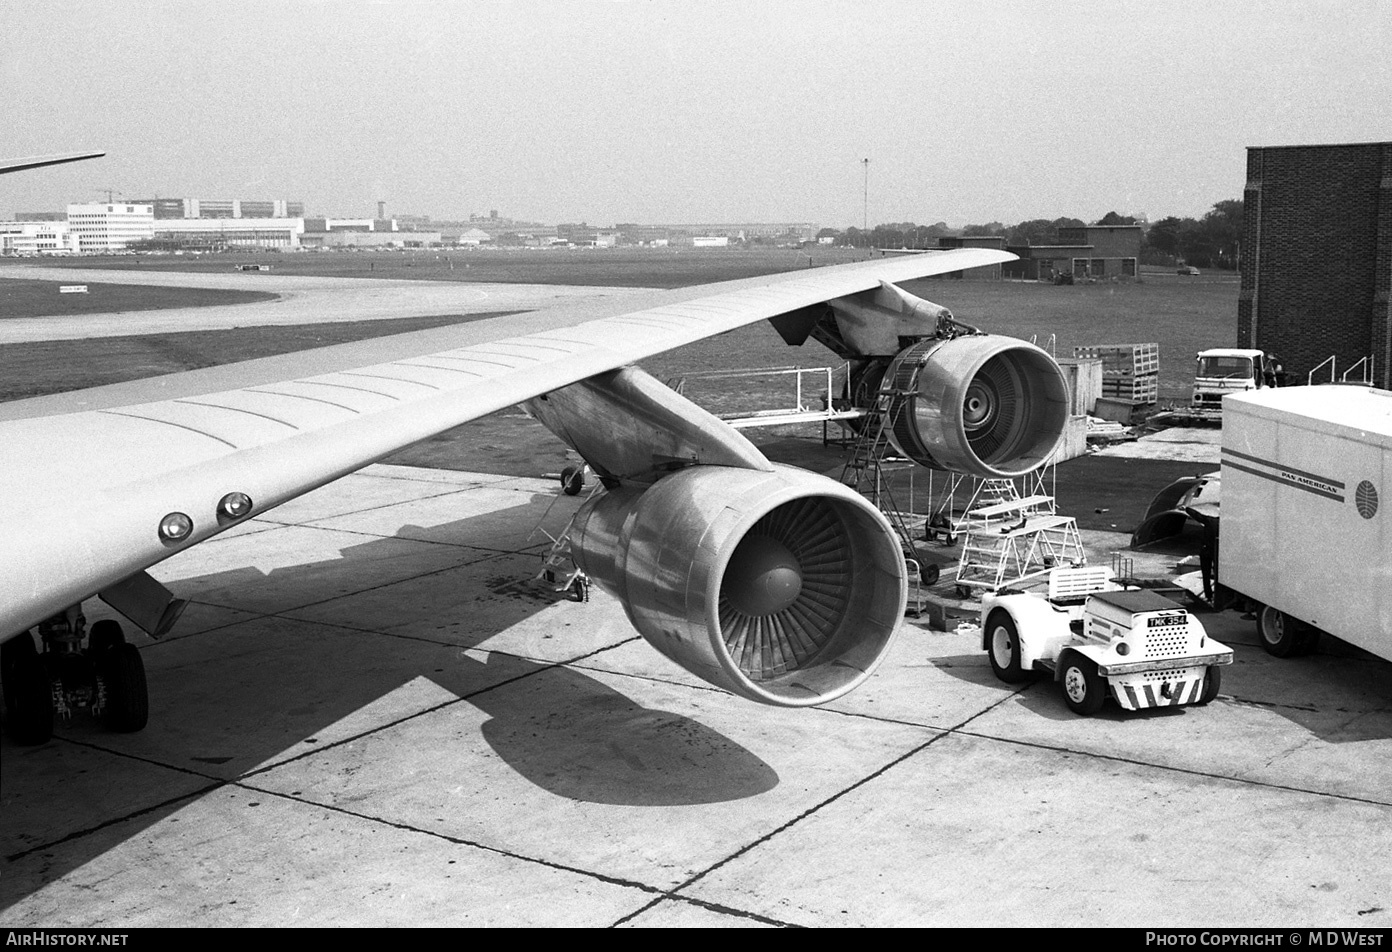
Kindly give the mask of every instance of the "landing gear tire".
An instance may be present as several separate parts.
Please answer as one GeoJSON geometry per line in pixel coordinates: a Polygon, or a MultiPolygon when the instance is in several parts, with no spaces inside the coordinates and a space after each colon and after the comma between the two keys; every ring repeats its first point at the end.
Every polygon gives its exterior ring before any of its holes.
{"type": "Polygon", "coordinates": [[[1216,665],[1211,665],[1206,670],[1200,697],[1193,703],[1197,706],[1207,705],[1216,698],[1221,686],[1221,668],[1216,665]]]}
{"type": "Polygon", "coordinates": [[[31,634],[25,632],[0,646],[0,672],[3,676],[7,728],[15,743],[27,746],[42,744],[52,737],[55,713],[50,679],[43,658],[37,653],[31,634]]]}
{"type": "Polygon", "coordinates": [[[114,620],[104,619],[93,624],[89,634],[89,653],[94,658],[99,658],[118,646],[126,643],[124,633],[120,624],[114,620]]]}
{"type": "Polygon", "coordinates": [[[1318,639],[1318,631],[1298,620],[1268,605],[1262,607],[1258,613],[1256,621],[1257,632],[1263,648],[1273,656],[1284,658],[1307,653],[1313,649],[1318,639]]]}
{"type": "Polygon", "coordinates": [[[560,480],[563,490],[566,495],[574,496],[580,493],[584,485],[584,468],[569,466],[562,469],[560,476],[560,480]]]}
{"type": "Polygon", "coordinates": [[[1018,631],[1013,619],[1004,611],[995,611],[989,616],[986,626],[989,659],[993,671],[999,680],[1008,683],[1017,683],[1027,680],[1028,676],[1022,667],[1018,631]]]}
{"type": "Polygon", "coordinates": [[[922,585],[929,587],[937,584],[940,578],[940,567],[935,563],[920,563],[920,580],[922,585]]]}
{"type": "Polygon", "coordinates": [[[1101,708],[1105,699],[1105,685],[1093,662],[1074,653],[1063,664],[1060,671],[1060,681],[1066,705],[1077,714],[1087,716],[1097,713],[1101,708]]]}
{"type": "Polygon", "coordinates": [[[134,645],[122,643],[110,650],[102,665],[102,671],[107,690],[106,717],[107,725],[114,731],[125,733],[137,732],[146,726],[148,719],[148,697],[146,677],[140,653],[134,645]]]}

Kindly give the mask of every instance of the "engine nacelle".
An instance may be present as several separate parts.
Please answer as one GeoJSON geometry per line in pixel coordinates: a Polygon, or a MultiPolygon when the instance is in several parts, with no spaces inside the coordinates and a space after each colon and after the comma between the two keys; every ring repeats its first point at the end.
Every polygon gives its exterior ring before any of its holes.
{"type": "Polygon", "coordinates": [[[698,677],[748,699],[781,706],[808,706],[828,701],[854,688],[869,676],[887,649],[904,613],[907,590],[904,558],[896,535],[883,515],[859,495],[834,480],[791,467],[775,466],[772,472],[721,466],[694,466],[663,478],[646,490],[619,488],[589,501],[576,517],[571,537],[574,562],[622,602],[634,627],[660,652],[698,677]]]}
{"type": "Polygon", "coordinates": [[[925,466],[985,478],[1011,478],[1037,469],[1052,455],[1064,431],[1070,413],[1067,383],[1055,360],[1045,351],[1024,341],[996,335],[976,334],[947,339],[924,339],[896,355],[885,374],[883,385],[908,394],[893,413],[892,442],[902,454],[925,466]]]}

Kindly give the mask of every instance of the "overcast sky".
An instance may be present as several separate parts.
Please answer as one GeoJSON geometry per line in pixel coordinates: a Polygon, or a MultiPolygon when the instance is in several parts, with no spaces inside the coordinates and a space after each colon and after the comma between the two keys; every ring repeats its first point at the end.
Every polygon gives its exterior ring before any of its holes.
{"type": "Polygon", "coordinates": [[[869,222],[972,223],[1072,216],[1092,221],[1109,211],[1199,217],[1217,201],[1242,197],[1246,146],[1392,141],[1392,13],[1385,2],[987,2],[619,0],[319,0],[23,3],[0,5],[4,108],[0,158],[104,148],[106,159],[0,177],[0,216],[103,198],[107,187],[128,197],[299,199],[311,214],[365,218],[384,200],[389,213],[451,218],[497,209],[501,215],[545,222],[812,221],[835,227],[862,224],[867,157],[869,222]]]}

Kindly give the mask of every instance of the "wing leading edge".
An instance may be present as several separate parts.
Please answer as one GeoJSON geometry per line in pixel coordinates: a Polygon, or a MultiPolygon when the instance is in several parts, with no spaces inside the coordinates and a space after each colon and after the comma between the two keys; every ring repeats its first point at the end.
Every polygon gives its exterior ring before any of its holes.
{"type": "Polygon", "coordinates": [[[0,441],[7,449],[0,471],[0,491],[8,501],[0,558],[12,583],[0,590],[0,638],[8,637],[226,528],[217,505],[228,493],[246,493],[260,513],[445,429],[647,357],[762,320],[891,283],[998,263],[1014,256],[989,249],[959,249],[921,256],[871,261],[707,287],[667,304],[578,322],[549,312],[405,335],[6,405],[0,413],[0,441]],[[161,541],[155,527],[172,511],[189,515],[194,530],[176,546],[161,541]]]}

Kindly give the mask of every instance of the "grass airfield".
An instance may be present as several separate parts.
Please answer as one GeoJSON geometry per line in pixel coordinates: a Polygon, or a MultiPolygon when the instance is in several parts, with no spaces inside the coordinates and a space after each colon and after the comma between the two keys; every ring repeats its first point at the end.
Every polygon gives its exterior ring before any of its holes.
{"type": "MultiPolygon", "coordinates": [[[[970,630],[908,619],[877,675],[858,691],[816,710],[767,709],[718,693],[673,666],[637,638],[617,603],[600,591],[580,605],[530,583],[549,532],[561,528],[578,502],[541,475],[560,466],[561,445],[512,411],[472,423],[297,500],[158,565],[153,573],[193,603],[176,633],[158,643],[138,639],[151,681],[151,726],[136,735],[114,735],[80,717],[38,749],[0,743],[0,926],[291,925],[836,926],[887,925],[1375,928],[1392,926],[1392,666],[1333,642],[1308,659],[1271,659],[1240,616],[1201,614],[1211,634],[1236,650],[1218,699],[1208,707],[1073,717],[1050,682],[998,683],[970,630]]],[[[1061,354],[1076,344],[1161,340],[1162,375],[1175,349],[1186,377],[1192,350],[1232,342],[1237,282],[1160,275],[1139,285],[1063,287],[929,281],[914,290],[995,333],[1055,335],[1061,354]]],[[[256,356],[255,348],[299,343],[294,334],[372,334],[407,329],[409,320],[61,343],[23,363],[30,381],[68,383],[82,347],[92,368],[115,340],[134,349],[107,360],[131,376],[256,356]]],[[[1125,505],[1148,499],[1159,464],[1086,459],[1058,467],[1107,465],[1108,505],[1090,478],[1074,479],[1075,507],[1109,510],[1083,534],[1094,562],[1125,546],[1125,505]]],[[[826,355],[791,351],[760,325],[652,361],[657,376],[729,365],[825,365],[826,355]]],[[[838,465],[813,433],[759,435],[771,453],[821,469],[838,465]]],[[[622,267],[650,281],[660,258],[610,259],[602,285],[623,287],[622,267]]],[[[1140,556],[1142,571],[1168,572],[1177,551],[1140,556]]],[[[734,276],[722,254],[704,260],[711,280],[734,276]]],[[[0,346],[6,378],[17,350],[0,346]]],[[[109,611],[89,603],[89,622],[109,611]]]]}
{"type": "MultiPolygon", "coordinates": [[[[222,303],[216,295],[244,293],[281,276],[399,281],[474,281],[539,285],[562,282],[578,288],[674,288],[865,258],[865,253],[842,249],[742,251],[646,250],[488,251],[279,254],[161,257],[122,256],[43,260],[45,268],[110,269],[130,274],[160,270],[161,281],[180,274],[215,276],[223,286],[212,292],[205,288],[149,287],[151,299],[177,308],[175,294],[187,294],[189,303],[222,303]],[[234,270],[245,264],[269,264],[271,272],[242,273],[234,270]]],[[[1188,277],[1157,271],[1135,284],[1108,283],[1057,287],[1035,283],[932,279],[906,284],[910,291],[951,308],[956,316],[989,332],[1033,339],[1062,357],[1085,344],[1159,342],[1161,359],[1159,385],[1161,401],[1187,401],[1195,351],[1234,343],[1238,286],[1236,275],[1188,277]]],[[[134,335],[118,338],[15,343],[0,347],[0,399],[13,399],[232,362],[293,350],[413,330],[468,318],[448,315],[134,335]]],[[[519,412],[509,411],[471,422],[399,452],[389,462],[515,475],[558,471],[566,462],[564,445],[519,412]]],[[[815,343],[790,349],[762,322],[658,356],[643,365],[657,377],[671,381],[688,374],[740,367],[826,367],[836,358],[815,343]]],[[[95,287],[90,295],[58,295],[55,282],[5,280],[25,273],[23,264],[0,263],[0,321],[78,315],[103,300],[95,287]]],[[[687,393],[714,413],[731,413],[792,404],[789,378],[766,378],[734,384],[693,381],[687,393]]],[[[820,451],[820,427],[751,431],[745,433],[782,460],[822,470],[837,460],[820,451]]],[[[1106,515],[1095,527],[1128,529],[1111,502],[1077,497],[1081,517],[1106,515]]],[[[1157,466],[1144,499],[1170,481],[1173,467],[1157,466]]]]}

